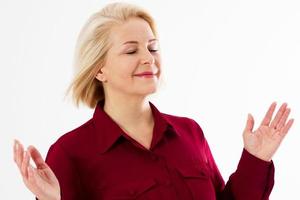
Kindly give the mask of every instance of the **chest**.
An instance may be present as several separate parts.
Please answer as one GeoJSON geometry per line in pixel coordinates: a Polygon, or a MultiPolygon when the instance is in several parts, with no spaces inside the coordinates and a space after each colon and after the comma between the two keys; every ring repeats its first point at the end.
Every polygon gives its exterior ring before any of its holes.
{"type": "Polygon", "coordinates": [[[90,158],[81,169],[84,184],[89,189],[88,193],[92,195],[91,199],[163,199],[192,199],[215,200],[214,188],[210,179],[211,172],[208,168],[206,163],[204,154],[200,152],[201,150],[201,143],[196,142],[191,139],[176,137],[170,137],[162,140],[156,148],[152,151],[138,146],[127,140],[123,140],[118,143],[109,151],[101,155],[95,155],[90,158]]]}
{"type": "Polygon", "coordinates": [[[138,128],[132,129],[126,129],[128,130],[123,129],[126,134],[125,137],[127,137],[127,139],[131,140],[142,147],[148,150],[150,149],[153,137],[153,127],[151,126],[152,127],[147,127],[136,129],[138,128]]]}

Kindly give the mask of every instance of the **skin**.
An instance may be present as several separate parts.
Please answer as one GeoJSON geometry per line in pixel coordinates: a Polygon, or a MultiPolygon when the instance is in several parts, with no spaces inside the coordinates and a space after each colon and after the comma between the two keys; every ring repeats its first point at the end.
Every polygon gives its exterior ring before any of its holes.
{"type": "Polygon", "coordinates": [[[276,107],[276,102],[273,102],[270,106],[266,114],[259,127],[254,132],[253,130],[254,124],[254,120],[253,116],[249,113],[245,129],[243,133],[244,148],[250,153],[255,156],[261,159],[266,161],[270,161],[294,122],[294,119],[287,120],[292,109],[287,108],[287,103],[283,103],[276,114],[273,120],[272,119],[273,114],[276,107]]]}
{"type": "Polygon", "coordinates": [[[109,114],[114,121],[129,135],[134,139],[141,143],[145,148],[149,149],[151,144],[154,121],[151,109],[147,99],[148,94],[156,92],[161,72],[161,61],[158,41],[155,37],[148,23],[142,19],[138,18],[130,18],[127,22],[112,29],[113,34],[110,39],[112,46],[108,52],[106,62],[102,68],[96,76],[96,78],[103,83],[105,99],[104,111],[109,114]],[[150,71],[157,75],[152,78],[143,78],[136,76],[139,72],[150,71]],[[125,43],[129,41],[135,41],[135,43],[125,43]]]}
{"type": "MultiPolygon", "coordinates": [[[[105,102],[104,109],[126,133],[145,147],[149,149],[152,137],[152,133],[154,122],[147,96],[156,91],[161,72],[159,51],[153,51],[158,49],[158,42],[151,39],[155,38],[150,27],[145,21],[133,17],[123,24],[113,28],[114,35],[111,38],[112,45],[107,55],[107,61],[95,78],[103,83],[105,95],[105,102]],[[146,71],[151,71],[158,74],[148,79],[134,76],[135,74],[146,71]],[[128,41],[136,41],[136,43],[122,44],[128,41]]],[[[266,161],[270,161],[293,124],[293,119],[288,119],[291,109],[287,108],[287,104],[283,103],[273,119],[273,115],[277,104],[274,101],[269,108],[259,127],[253,131],[254,124],[254,120],[251,114],[249,114],[243,134],[244,148],[250,153],[258,158],[266,161]]],[[[14,145],[14,160],[19,169],[26,187],[41,200],[56,200],[60,199],[60,189],[58,181],[50,168],[45,162],[36,148],[30,145],[25,151],[20,141],[15,140],[14,145]],[[34,167],[29,163],[31,158],[37,167],[34,167]]]]}
{"type": "Polygon", "coordinates": [[[60,200],[60,190],[59,183],[55,175],[50,168],[43,159],[41,155],[35,147],[30,146],[24,151],[23,145],[17,140],[15,140],[13,149],[14,155],[14,160],[18,167],[22,177],[24,183],[29,190],[38,197],[39,200],[60,200]],[[29,163],[31,158],[34,162],[37,167],[34,167],[29,163]]]}

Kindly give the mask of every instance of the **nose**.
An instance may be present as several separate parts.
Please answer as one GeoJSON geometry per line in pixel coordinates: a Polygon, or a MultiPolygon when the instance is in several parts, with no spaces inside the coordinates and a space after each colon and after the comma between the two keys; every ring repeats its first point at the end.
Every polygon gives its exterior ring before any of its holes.
{"type": "Polygon", "coordinates": [[[154,64],[155,60],[154,56],[150,53],[152,52],[149,52],[148,48],[147,50],[145,50],[142,56],[142,64],[147,64],[151,65],[154,64]]]}

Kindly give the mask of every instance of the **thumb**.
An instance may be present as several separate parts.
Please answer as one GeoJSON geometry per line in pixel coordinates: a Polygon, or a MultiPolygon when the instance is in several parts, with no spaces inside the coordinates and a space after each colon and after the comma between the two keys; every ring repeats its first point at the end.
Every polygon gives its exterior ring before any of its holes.
{"type": "Polygon", "coordinates": [[[254,125],[254,120],[253,116],[249,113],[248,114],[246,126],[244,130],[244,131],[248,131],[252,132],[254,125]]]}

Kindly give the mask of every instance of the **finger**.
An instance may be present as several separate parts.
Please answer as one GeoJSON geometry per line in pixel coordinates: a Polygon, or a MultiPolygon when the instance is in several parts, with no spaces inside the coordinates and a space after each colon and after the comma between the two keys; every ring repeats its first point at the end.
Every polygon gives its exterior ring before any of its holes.
{"type": "Polygon", "coordinates": [[[33,187],[36,187],[37,183],[37,182],[36,178],[37,180],[36,171],[29,163],[29,166],[27,168],[28,179],[27,180],[29,184],[33,187]]]}
{"type": "Polygon", "coordinates": [[[254,125],[254,119],[250,113],[249,112],[247,119],[246,126],[244,130],[244,131],[248,131],[252,132],[254,125]]]}
{"type": "Polygon", "coordinates": [[[17,145],[16,154],[16,163],[20,169],[23,159],[24,149],[22,144],[17,140],[16,141],[17,145]]]}
{"type": "Polygon", "coordinates": [[[18,146],[16,139],[14,139],[13,150],[13,158],[15,163],[17,163],[17,160],[16,162],[17,158],[17,154],[18,146]]]}
{"type": "Polygon", "coordinates": [[[291,110],[289,109],[291,108],[287,108],[284,113],[279,122],[275,128],[276,130],[280,130],[284,125],[285,124],[287,119],[289,115],[291,110]]]}
{"type": "Polygon", "coordinates": [[[43,159],[40,153],[34,146],[30,145],[28,148],[29,153],[35,163],[37,168],[39,169],[43,169],[48,167],[48,166],[43,159]]]}
{"type": "Polygon", "coordinates": [[[269,124],[272,118],[274,110],[275,110],[276,106],[276,102],[273,102],[270,106],[262,122],[261,121],[261,125],[265,126],[269,126],[269,124]]]}
{"type": "Polygon", "coordinates": [[[282,129],[281,134],[283,134],[283,135],[287,134],[292,125],[294,121],[294,119],[290,119],[287,123],[282,129]]]}
{"type": "Polygon", "coordinates": [[[29,165],[27,169],[28,177],[27,182],[30,186],[31,187],[31,191],[36,195],[37,199],[40,199],[39,194],[41,194],[45,192],[45,188],[40,184],[41,182],[41,178],[37,170],[30,164],[29,165]]]}
{"type": "Polygon", "coordinates": [[[27,179],[28,177],[27,169],[29,164],[30,159],[29,155],[27,151],[25,151],[24,154],[24,156],[21,167],[21,173],[23,177],[23,178],[27,179]]]}
{"type": "Polygon", "coordinates": [[[280,120],[285,111],[286,107],[287,107],[287,103],[283,103],[279,109],[275,117],[271,123],[270,127],[273,128],[275,128],[280,120]]]}

